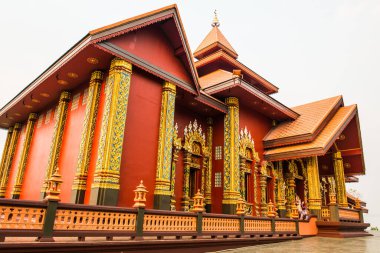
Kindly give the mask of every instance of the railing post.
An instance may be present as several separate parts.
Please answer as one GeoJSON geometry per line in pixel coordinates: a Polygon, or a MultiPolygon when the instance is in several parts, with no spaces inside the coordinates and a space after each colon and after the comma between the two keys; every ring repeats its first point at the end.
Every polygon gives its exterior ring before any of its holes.
{"type": "Polygon", "coordinates": [[[203,227],[202,229],[203,223],[203,214],[202,212],[198,212],[197,215],[197,221],[196,228],[197,234],[198,236],[202,236],[202,231],[203,227]]]}
{"type": "Polygon", "coordinates": [[[329,205],[330,215],[330,221],[337,222],[339,222],[339,209],[337,204],[335,203],[336,204],[331,204],[329,205]]]}
{"type": "Polygon", "coordinates": [[[241,235],[244,235],[245,230],[244,223],[245,216],[243,215],[241,215],[240,218],[240,231],[241,235]]]}
{"type": "Polygon", "coordinates": [[[53,242],[55,241],[53,237],[55,219],[56,215],[56,211],[58,206],[58,202],[60,201],[60,186],[63,181],[62,182],[61,176],[59,173],[59,169],[57,168],[56,170],[50,179],[49,178],[48,184],[47,197],[46,195],[45,201],[47,201],[47,208],[44,221],[43,228],[43,234],[41,238],[38,238],[38,241],[43,242],[53,242]]]}
{"type": "Polygon", "coordinates": [[[242,236],[244,233],[244,218],[246,210],[246,204],[242,197],[239,197],[236,204],[236,213],[239,217],[240,215],[239,227],[240,225],[240,232],[242,236]]]}
{"type": "Polygon", "coordinates": [[[136,190],[134,190],[135,194],[135,196],[134,200],[135,204],[134,203],[133,207],[137,208],[136,227],[136,239],[140,239],[139,240],[143,239],[143,232],[144,220],[146,197],[146,193],[148,192],[143,184],[143,182],[141,179],[140,185],[137,186],[136,190]]]}
{"type": "Polygon", "coordinates": [[[296,227],[296,234],[299,235],[299,220],[295,220],[296,225],[295,223],[296,227]]]}
{"type": "Polygon", "coordinates": [[[141,207],[136,210],[138,210],[137,214],[136,223],[136,239],[142,239],[143,237],[143,230],[144,220],[145,208],[141,208],[141,207]]]}
{"type": "Polygon", "coordinates": [[[274,235],[276,231],[275,228],[275,222],[276,222],[275,218],[271,218],[271,230],[274,235]]]}

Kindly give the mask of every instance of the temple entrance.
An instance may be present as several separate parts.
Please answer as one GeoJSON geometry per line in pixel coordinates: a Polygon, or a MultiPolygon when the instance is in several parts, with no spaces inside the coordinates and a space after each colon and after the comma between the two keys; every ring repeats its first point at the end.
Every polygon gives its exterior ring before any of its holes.
{"type": "Polygon", "coordinates": [[[246,127],[240,131],[239,149],[240,165],[240,192],[241,196],[246,203],[246,215],[258,215],[259,209],[258,202],[259,204],[258,195],[258,183],[257,172],[256,168],[260,160],[259,159],[258,154],[255,150],[254,146],[254,142],[249,131],[248,131],[246,127]]]}
{"type": "Polygon", "coordinates": [[[209,150],[206,146],[205,134],[202,133],[202,129],[200,125],[199,126],[195,119],[194,123],[190,122],[189,125],[185,127],[184,132],[185,142],[183,147],[184,149],[184,181],[183,185],[182,208],[183,211],[190,211],[192,207],[193,203],[193,198],[195,194],[199,191],[205,196],[206,181],[210,178],[208,174],[207,176],[208,171],[209,155],[209,150]]]}

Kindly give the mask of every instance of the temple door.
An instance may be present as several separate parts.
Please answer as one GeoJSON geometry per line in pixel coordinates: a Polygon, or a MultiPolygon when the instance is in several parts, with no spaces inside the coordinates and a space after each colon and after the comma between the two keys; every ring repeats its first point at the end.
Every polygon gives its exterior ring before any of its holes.
{"type": "Polygon", "coordinates": [[[206,175],[209,162],[209,150],[206,146],[205,134],[202,133],[202,129],[200,125],[199,126],[195,119],[194,123],[190,122],[188,126],[185,127],[184,132],[185,142],[183,146],[184,152],[184,180],[183,185],[182,208],[183,211],[188,211],[192,208],[193,200],[194,195],[199,191],[205,196],[205,192],[206,184],[211,184],[211,182],[205,182],[210,179],[206,175]]]}
{"type": "Polygon", "coordinates": [[[258,184],[259,180],[257,172],[257,165],[260,161],[257,152],[255,151],[254,142],[250,133],[246,127],[240,131],[239,142],[240,171],[240,193],[242,198],[246,203],[246,215],[258,215],[259,208],[258,191],[259,191],[258,184]]]}

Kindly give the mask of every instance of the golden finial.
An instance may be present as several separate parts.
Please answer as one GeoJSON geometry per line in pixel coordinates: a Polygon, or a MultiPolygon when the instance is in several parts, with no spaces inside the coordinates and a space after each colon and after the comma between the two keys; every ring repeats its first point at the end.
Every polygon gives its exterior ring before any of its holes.
{"type": "Polygon", "coordinates": [[[214,13],[214,18],[212,23],[212,27],[219,27],[220,25],[217,15],[217,11],[215,8],[214,13]]]}

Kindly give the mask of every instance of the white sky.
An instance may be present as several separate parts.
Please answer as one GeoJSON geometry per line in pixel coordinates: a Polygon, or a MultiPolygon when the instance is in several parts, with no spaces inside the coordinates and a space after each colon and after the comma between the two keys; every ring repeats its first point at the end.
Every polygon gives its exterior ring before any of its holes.
{"type": "MultiPolygon", "coordinates": [[[[218,10],[221,30],[238,53],[240,61],[280,88],[279,94],[273,96],[288,107],[342,94],[346,105],[358,103],[367,175],[360,178],[360,183],[347,186],[358,189],[363,199],[367,201],[370,212],[365,218],[374,225],[380,226],[380,202],[377,194],[380,190],[378,163],[380,136],[380,119],[378,109],[380,77],[380,0],[346,0],[312,1],[305,0],[291,1],[257,1],[212,1],[181,1],[177,2],[191,48],[195,49],[209,31],[214,9],[218,10]]],[[[90,30],[174,3],[170,1],[93,1],[41,1],[5,1],[1,4],[0,27],[0,74],[1,78],[0,107],[4,105],[79,40],[90,30]]],[[[0,153],[2,153],[6,132],[0,130],[0,153]]]]}

